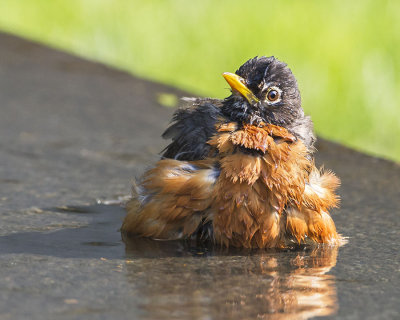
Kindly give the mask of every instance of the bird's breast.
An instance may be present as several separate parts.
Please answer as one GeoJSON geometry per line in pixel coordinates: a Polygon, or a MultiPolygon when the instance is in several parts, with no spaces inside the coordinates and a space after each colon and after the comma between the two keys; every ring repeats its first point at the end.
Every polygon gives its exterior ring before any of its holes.
{"type": "MultiPolygon", "coordinates": [[[[215,202],[214,206],[216,230],[220,230],[224,234],[215,234],[223,242],[238,237],[237,241],[247,241],[244,239],[258,239],[253,237],[255,231],[267,237],[275,237],[274,232],[279,232],[279,218],[289,200],[300,203],[307,177],[307,169],[312,165],[307,156],[307,149],[301,141],[297,141],[286,129],[272,125],[265,125],[261,127],[246,125],[240,128],[231,123],[220,124],[217,129],[218,133],[209,141],[210,145],[217,149],[220,167],[220,174],[215,186],[215,202]],[[261,228],[268,231],[260,232],[261,228]]],[[[240,246],[254,246],[250,243],[239,243],[240,246]]],[[[257,241],[263,242],[268,240],[261,238],[257,241]]]]}

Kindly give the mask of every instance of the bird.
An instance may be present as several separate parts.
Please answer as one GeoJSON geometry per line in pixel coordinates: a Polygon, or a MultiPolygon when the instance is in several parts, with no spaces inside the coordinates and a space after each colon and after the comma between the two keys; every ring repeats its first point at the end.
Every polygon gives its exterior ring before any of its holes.
{"type": "Polygon", "coordinates": [[[161,159],[140,178],[133,190],[132,198],[126,204],[127,213],[121,228],[122,235],[149,238],[157,240],[194,240],[224,247],[266,249],[271,248],[282,249],[308,245],[341,245],[343,238],[337,231],[329,210],[338,206],[340,200],[336,192],[341,180],[331,171],[316,167],[314,157],[316,140],[311,119],[302,109],[300,93],[296,79],[288,65],[274,57],[257,56],[245,62],[235,73],[224,72],[223,76],[230,87],[231,93],[226,99],[198,98],[185,98],[186,105],[176,110],[169,126],[161,136],[171,141],[161,154],[161,159]]]}

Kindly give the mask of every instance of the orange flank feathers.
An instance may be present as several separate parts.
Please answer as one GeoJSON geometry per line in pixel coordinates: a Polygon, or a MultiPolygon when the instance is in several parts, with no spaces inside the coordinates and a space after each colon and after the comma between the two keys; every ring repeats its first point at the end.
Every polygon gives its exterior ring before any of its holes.
{"type": "Polygon", "coordinates": [[[123,231],[157,239],[179,239],[187,237],[194,233],[203,220],[207,218],[207,211],[211,205],[214,181],[214,170],[210,161],[200,161],[193,163],[174,160],[160,160],[156,167],[150,170],[144,175],[142,183],[138,186],[133,198],[127,204],[127,215],[122,226],[123,231]]]}
{"type": "Polygon", "coordinates": [[[160,160],[153,169],[149,170],[144,176],[127,206],[128,213],[122,226],[122,232],[157,239],[181,239],[197,237],[205,229],[213,231],[207,233],[207,237],[217,245],[253,248],[281,248],[293,246],[297,244],[320,243],[339,244],[341,239],[327,210],[338,205],[338,198],[334,192],[341,181],[331,172],[320,172],[309,157],[306,146],[284,128],[269,124],[252,125],[246,124],[239,128],[236,123],[217,123],[216,127],[217,133],[207,142],[211,147],[210,156],[204,160],[196,161],[160,160]]]}

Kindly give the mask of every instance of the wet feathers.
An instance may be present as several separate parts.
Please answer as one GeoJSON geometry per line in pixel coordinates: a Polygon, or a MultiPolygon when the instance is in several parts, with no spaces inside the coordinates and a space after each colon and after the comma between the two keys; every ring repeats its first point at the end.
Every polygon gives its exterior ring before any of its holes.
{"type": "Polygon", "coordinates": [[[194,239],[211,242],[219,245],[252,248],[285,248],[300,244],[315,243],[339,244],[340,238],[328,210],[338,205],[338,198],[335,191],[341,181],[330,171],[323,172],[316,168],[312,156],[314,138],[311,121],[304,113],[301,107],[300,97],[294,77],[285,64],[274,58],[257,57],[245,63],[237,72],[246,89],[250,89],[254,96],[250,101],[242,92],[240,87],[233,87],[232,95],[224,100],[208,99],[194,99],[189,101],[190,105],[177,111],[170,126],[162,136],[173,139],[164,151],[163,158],[144,174],[127,206],[127,215],[122,226],[122,233],[158,239],[194,239]],[[279,104],[272,103],[264,96],[272,87],[280,90],[279,104]]]}

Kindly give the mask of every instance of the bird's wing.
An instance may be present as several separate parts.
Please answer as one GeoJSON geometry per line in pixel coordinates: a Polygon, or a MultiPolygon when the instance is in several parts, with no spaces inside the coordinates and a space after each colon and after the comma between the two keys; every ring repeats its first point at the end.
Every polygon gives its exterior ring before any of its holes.
{"type": "Polygon", "coordinates": [[[212,201],[213,188],[219,172],[214,166],[212,161],[204,161],[190,162],[167,159],[159,161],[155,167],[147,172],[143,178],[133,197],[127,204],[127,215],[123,223],[121,230],[126,233],[157,239],[186,239],[199,232],[203,233],[208,227],[210,221],[209,211],[212,201]]]}
{"type": "Polygon", "coordinates": [[[181,108],[176,111],[173,117],[172,123],[163,134],[163,138],[168,139],[172,139],[172,142],[163,150],[162,157],[180,160],[186,160],[190,161],[203,159],[209,154],[210,146],[206,143],[216,131],[215,124],[218,118],[222,116],[220,111],[221,101],[214,99],[185,99],[192,104],[188,107],[181,108]]]}

